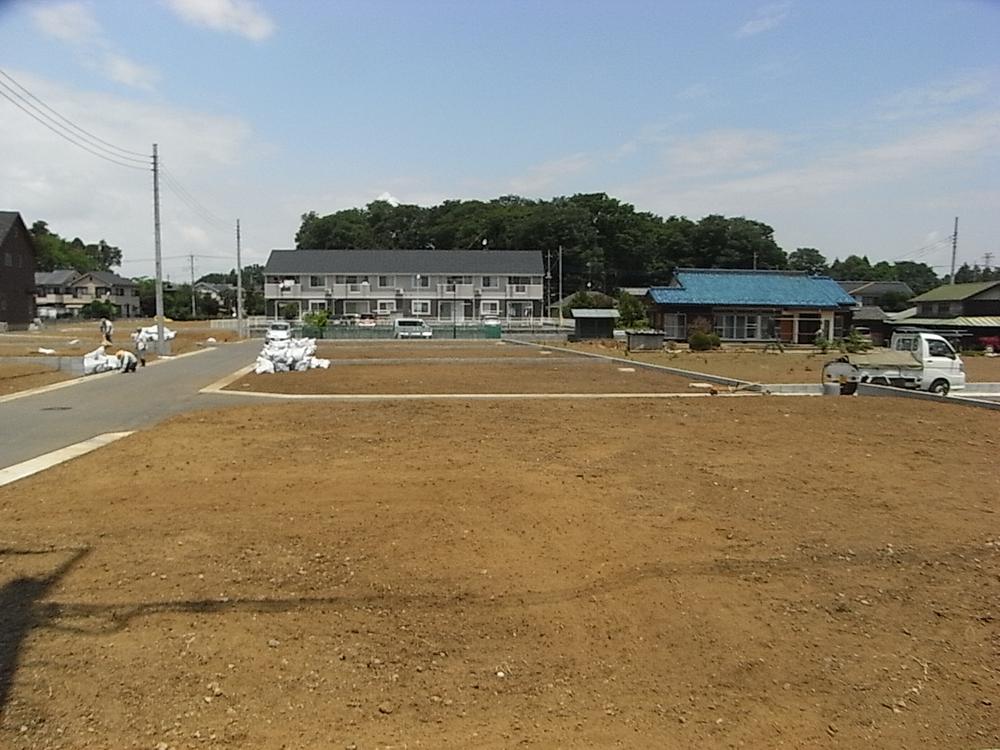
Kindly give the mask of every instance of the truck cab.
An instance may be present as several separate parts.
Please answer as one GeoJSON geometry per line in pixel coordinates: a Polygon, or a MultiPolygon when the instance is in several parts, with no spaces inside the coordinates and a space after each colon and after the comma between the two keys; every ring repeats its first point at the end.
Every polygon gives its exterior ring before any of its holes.
{"type": "Polygon", "coordinates": [[[920,332],[898,332],[893,334],[890,345],[891,350],[897,352],[907,352],[923,365],[919,388],[945,396],[951,389],[964,389],[966,380],[964,363],[960,356],[946,339],[936,334],[920,332]]]}

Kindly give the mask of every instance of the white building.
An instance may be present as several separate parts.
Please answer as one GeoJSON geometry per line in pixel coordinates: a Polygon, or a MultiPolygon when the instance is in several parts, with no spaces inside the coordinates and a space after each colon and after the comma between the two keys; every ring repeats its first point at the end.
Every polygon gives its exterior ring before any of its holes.
{"type": "Polygon", "coordinates": [[[371,313],[386,317],[404,315],[445,322],[478,320],[484,316],[495,316],[508,320],[523,320],[541,317],[543,313],[544,269],[541,251],[459,250],[273,250],[266,264],[264,293],[267,314],[278,317],[285,306],[293,305],[299,314],[325,309],[333,315],[371,313]]]}

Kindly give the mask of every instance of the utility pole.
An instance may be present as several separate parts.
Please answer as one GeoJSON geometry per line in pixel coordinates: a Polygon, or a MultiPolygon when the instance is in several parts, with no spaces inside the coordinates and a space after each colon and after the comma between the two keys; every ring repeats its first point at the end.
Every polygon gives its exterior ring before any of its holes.
{"type": "Polygon", "coordinates": [[[561,331],[563,324],[563,249],[561,243],[558,247],[558,296],[559,320],[559,326],[561,331]]]}
{"type": "Polygon", "coordinates": [[[757,270],[758,268],[758,252],[754,249],[753,256],[753,270],[757,270]]]}
{"type": "Polygon", "coordinates": [[[992,261],[994,254],[990,252],[986,252],[984,255],[984,270],[988,271],[991,270],[992,261]]]}
{"type": "Polygon", "coordinates": [[[191,293],[192,319],[197,318],[196,305],[195,286],[194,259],[194,255],[190,253],[189,258],[190,265],[191,293]]]}
{"type": "Polygon", "coordinates": [[[543,317],[550,320],[551,292],[551,248],[549,247],[546,251],[546,273],[544,278],[545,282],[545,308],[543,311],[543,317]]]}
{"type": "Polygon", "coordinates": [[[958,225],[958,217],[955,217],[954,230],[952,237],[952,246],[951,267],[950,284],[955,284],[956,261],[957,249],[958,225]]]}
{"type": "Polygon", "coordinates": [[[163,292],[160,219],[159,188],[158,153],[157,144],[153,143],[153,186],[154,208],[154,235],[155,257],[155,305],[157,336],[156,349],[157,355],[165,354],[164,333],[164,309],[163,292]]]}
{"type": "Polygon", "coordinates": [[[237,327],[238,337],[242,338],[244,334],[243,327],[243,297],[242,278],[241,255],[241,240],[240,219],[236,220],[236,248],[237,270],[237,298],[236,302],[237,310],[237,327]]]}

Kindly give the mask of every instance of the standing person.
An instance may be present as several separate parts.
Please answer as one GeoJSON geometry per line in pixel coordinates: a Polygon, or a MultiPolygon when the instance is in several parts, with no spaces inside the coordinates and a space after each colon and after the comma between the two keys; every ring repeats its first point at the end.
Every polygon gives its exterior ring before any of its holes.
{"type": "Polygon", "coordinates": [[[131,373],[135,373],[138,362],[138,358],[131,352],[124,349],[117,351],[115,355],[119,361],[120,365],[120,370],[122,374],[131,373]]]}
{"type": "Polygon", "coordinates": [[[135,339],[135,343],[136,353],[141,367],[146,367],[146,359],[147,341],[140,328],[136,330],[134,337],[135,339]]]}
{"type": "Polygon", "coordinates": [[[100,328],[104,341],[108,343],[112,343],[113,327],[112,321],[105,317],[101,321],[100,328]]]}

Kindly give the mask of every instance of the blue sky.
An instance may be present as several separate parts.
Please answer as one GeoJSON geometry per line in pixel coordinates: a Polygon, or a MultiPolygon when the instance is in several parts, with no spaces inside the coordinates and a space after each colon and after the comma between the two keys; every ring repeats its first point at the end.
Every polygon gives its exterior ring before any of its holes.
{"type": "MultiPolygon", "coordinates": [[[[948,263],[953,218],[960,216],[959,261],[981,262],[985,252],[1000,254],[1000,3],[948,0],[892,2],[504,2],[355,2],[212,0],[0,2],[0,68],[72,121],[112,144],[145,153],[156,140],[173,183],[163,190],[164,267],[173,278],[185,278],[188,253],[196,254],[198,274],[232,266],[234,220],[241,217],[248,262],[263,261],[271,248],[292,246],[300,214],[362,205],[382,195],[426,205],[448,198],[487,198],[512,192],[535,198],[600,190],[661,215],[741,214],[770,223],[785,250],[814,245],[831,258],[859,252],[876,259],[916,258],[942,267],[948,263]],[[179,184],[205,211],[192,210],[175,192],[179,184]]],[[[0,208],[47,220],[59,234],[111,241],[124,249],[126,274],[152,273],[152,217],[149,175],[107,163],[60,139],[0,98],[0,208]]]]}

